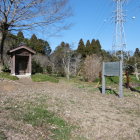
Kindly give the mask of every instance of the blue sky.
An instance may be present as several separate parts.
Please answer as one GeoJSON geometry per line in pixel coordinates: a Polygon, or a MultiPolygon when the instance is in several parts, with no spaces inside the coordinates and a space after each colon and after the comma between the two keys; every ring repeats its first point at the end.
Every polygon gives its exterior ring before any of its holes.
{"type": "MultiPolygon", "coordinates": [[[[113,22],[114,21],[113,17],[114,17],[115,6],[113,0],[70,0],[70,4],[73,10],[73,16],[68,19],[67,18],[67,22],[73,23],[73,26],[68,30],[63,31],[59,33],[60,36],[46,36],[42,33],[38,34],[37,37],[44,39],[45,39],[49,42],[52,49],[54,50],[56,46],[57,46],[63,41],[72,44],[74,50],[75,49],[76,49],[78,45],[79,40],[82,38],[85,43],[88,39],[90,40],[95,39],[99,39],[101,43],[103,49],[108,50],[112,50],[113,35],[114,35],[115,26],[113,22]]],[[[136,47],[137,48],[140,48],[140,0],[127,0],[126,4],[125,5],[124,10],[126,17],[125,16],[126,21],[124,25],[126,37],[126,51],[130,50],[134,51],[136,47]],[[133,18],[131,17],[135,17],[135,19],[133,18]]]]}

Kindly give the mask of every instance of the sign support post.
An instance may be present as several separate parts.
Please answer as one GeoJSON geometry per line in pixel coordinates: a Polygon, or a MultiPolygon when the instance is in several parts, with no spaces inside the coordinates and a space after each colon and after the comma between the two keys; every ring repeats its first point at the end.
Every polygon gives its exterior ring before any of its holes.
{"type": "Polygon", "coordinates": [[[105,65],[103,61],[103,65],[102,78],[102,94],[105,94],[105,78],[104,69],[104,65],[105,65]]]}
{"type": "Polygon", "coordinates": [[[106,88],[105,77],[110,76],[119,76],[119,97],[122,98],[123,96],[123,62],[121,61],[119,62],[103,62],[102,75],[102,94],[105,94],[106,88]]]}
{"type": "Polygon", "coordinates": [[[120,70],[119,83],[119,97],[122,98],[123,96],[123,73],[122,68],[123,70],[122,61],[120,61],[120,70]]]}

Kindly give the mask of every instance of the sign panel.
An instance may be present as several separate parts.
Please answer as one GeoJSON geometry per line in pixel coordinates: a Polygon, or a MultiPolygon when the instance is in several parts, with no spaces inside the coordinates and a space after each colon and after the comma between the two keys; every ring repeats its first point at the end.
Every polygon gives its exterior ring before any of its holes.
{"type": "Polygon", "coordinates": [[[107,76],[120,76],[120,62],[105,62],[104,65],[104,75],[107,76]]]}
{"type": "Polygon", "coordinates": [[[106,88],[105,77],[108,76],[119,76],[119,97],[123,97],[123,65],[122,61],[118,62],[103,62],[102,77],[102,94],[105,94],[106,92],[106,88]]]}

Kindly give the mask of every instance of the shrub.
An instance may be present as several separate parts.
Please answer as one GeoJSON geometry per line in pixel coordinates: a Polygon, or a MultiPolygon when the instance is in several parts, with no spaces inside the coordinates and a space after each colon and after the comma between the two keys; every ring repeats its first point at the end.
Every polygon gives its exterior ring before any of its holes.
{"type": "Polygon", "coordinates": [[[48,65],[46,68],[46,70],[48,74],[52,74],[52,67],[48,65]]]}
{"type": "Polygon", "coordinates": [[[33,74],[38,73],[43,73],[43,69],[40,64],[40,63],[33,60],[32,63],[32,72],[33,74]]]}
{"type": "Polygon", "coordinates": [[[83,70],[82,74],[83,72],[83,76],[86,81],[91,81],[89,82],[94,81],[99,77],[99,73],[101,70],[101,58],[94,54],[95,55],[87,56],[84,62],[83,70]]]}
{"type": "Polygon", "coordinates": [[[10,72],[10,69],[8,65],[4,65],[2,69],[3,72],[10,72]]]}
{"type": "Polygon", "coordinates": [[[135,70],[135,69],[132,65],[129,65],[125,66],[125,71],[129,72],[127,73],[129,74],[133,74],[135,70]]]}

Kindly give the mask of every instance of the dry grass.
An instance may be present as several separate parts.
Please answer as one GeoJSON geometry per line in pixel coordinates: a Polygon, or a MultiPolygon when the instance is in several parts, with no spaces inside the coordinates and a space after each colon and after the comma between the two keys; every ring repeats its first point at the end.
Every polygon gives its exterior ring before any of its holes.
{"type": "Polygon", "coordinates": [[[140,140],[140,95],[135,93],[128,92],[128,90],[125,90],[125,97],[122,99],[120,99],[114,95],[108,95],[102,96],[98,90],[93,88],[93,90],[86,88],[89,86],[84,86],[79,83],[75,84],[66,82],[62,80],[58,83],[48,83],[50,82],[35,83],[30,80],[21,80],[18,82],[10,82],[4,81],[0,82],[0,136],[6,137],[10,140],[34,140],[51,139],[52,132],[49,131],[50,127],[56,127],[52,125],[47,127],[41,126],[35,126],[28,122],[18,118],[23,118],[23,110],[28,112],[31,109],[27,109],[27,106],[32,106],[36,107],[38,106],[42,106],[48,110],[48,111],[53,112],[58,116],[64,120],[69,124],[75,126],[75,129],[72,129],[71,135],[68,139],[75,140],[136,140],[140,140]]]}

